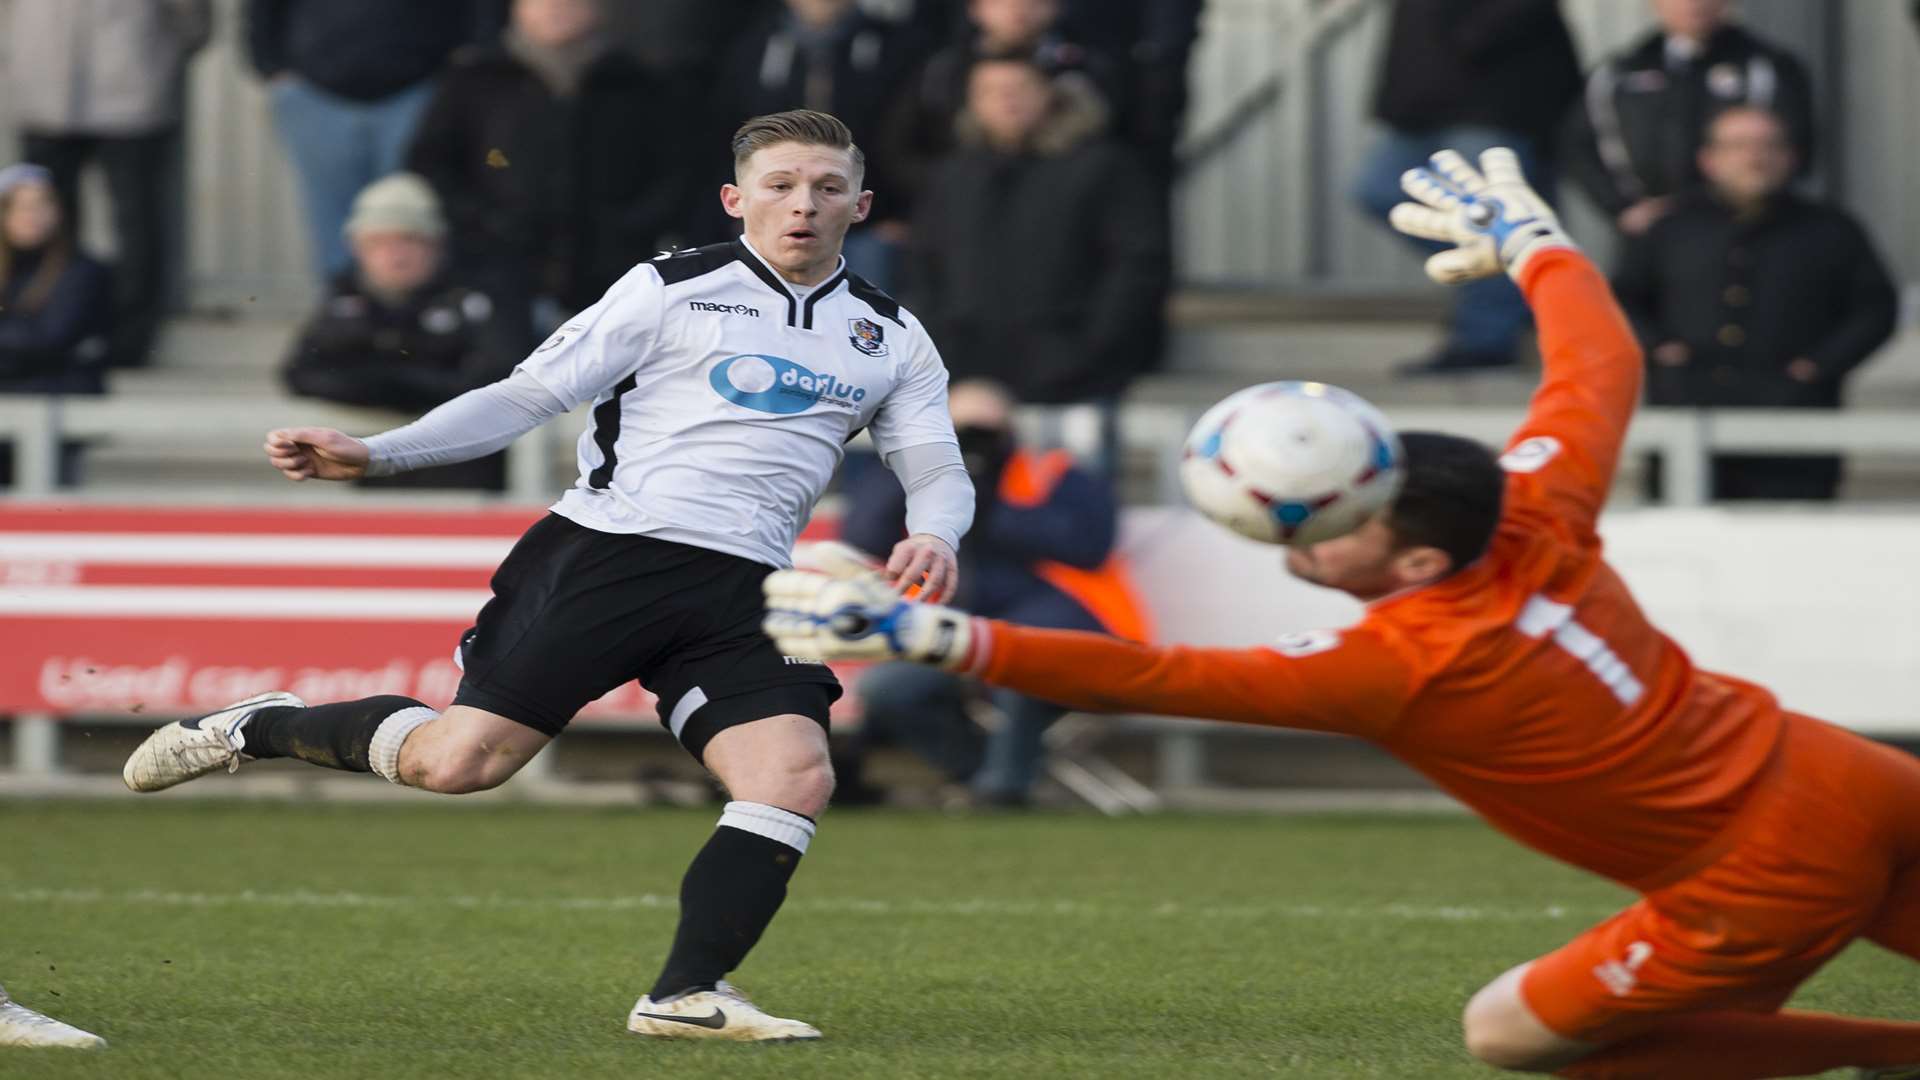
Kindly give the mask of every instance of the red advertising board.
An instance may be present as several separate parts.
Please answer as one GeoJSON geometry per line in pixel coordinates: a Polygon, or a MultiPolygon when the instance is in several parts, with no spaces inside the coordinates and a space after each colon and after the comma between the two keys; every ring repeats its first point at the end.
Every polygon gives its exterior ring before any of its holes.
{"type": "MultiPolygon", "coordinates": [[[[266,689],[285,689],[316,702],[398,692],[441,707],[450,701],[461,676],[452,656],[457,639],[489,596],[488,577],[522,531],[544,511],[522,507],[477,510],[255,509],[0,503],[0,713],[100,714],[138,712],[164,716],[202,712],[266,689]]],[[[585,716],[653,717],[652,696],[631,682],[589,707],[585,716]]],[[[831,533],[831,524],[815,522],[809,537],[831,533]]]]}

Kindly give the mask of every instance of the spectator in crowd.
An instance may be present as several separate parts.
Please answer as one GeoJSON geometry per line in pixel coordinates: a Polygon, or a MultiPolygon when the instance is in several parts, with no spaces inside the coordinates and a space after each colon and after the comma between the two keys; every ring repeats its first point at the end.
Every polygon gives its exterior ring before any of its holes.
{"type": "Polygon", "coordinates": [[[1101,128],[1109,127],[1128,85],[1118,60],[1066,36],[1059,30],[1060,0],[967,0],[968,29],[961,39],[936,52],[906,85],[889,112],[877,156],[887,162],[892,182],[910,198],[927,188],[934,170],[959,144],[956,123],[967,104],[970,76],[976,61],[987,56],[1028,55],[1077,98],[1102,110],[1101,128]]]}
{"type": "MultiPolygon", "coordinates": [[[[96,394],[104,392],[102,370],[112,318],[111,277],[105,267],[79,252],[66,229],[53,173],[38,165],[20,164],[0,170],[0,394],[96,394]]],[[[78,481],[79,443],[62,444],[58,479],[64,486],[78,481]]],[[[0,443],[0,485],[13,481],[12,446],[0,443]]]]}
{"type": "Polygon", "coordinates": [[[313,259],[320,279],[327,280],[347,269],[349,258],[341,229],[356,194],[370,183],[401,168],[421,114],[433,92],[434,79],[456,48],[499,30],[492,4],[479,0],[248,0],[247,39],[254,67],[269,84],[274,119],[302,185],[313,259]]]}
{"type": "MultiPolygon", "coordinates": [[[[1676,197],[1671,209],[1627,246],[1614,286],[1643,341],[1649,362],[1648,399],[1655,405],[1838,408],[1845,378],[1892,335],[1897,297],[1887,271],[1858,223],[1837,208],[1805,200],[1788,189],[1796,163],[1791,124],[1771,111],[1738,105],[1718,113],[1697,156],[1706,188],[1676,197]]],[[[1713,462],[1713,493],[1719,499],[1831,499],[1839,483],[1838,458],[1726,455],[1713,462]]]]}
{"type": "Polygon", "coordinates": [[[1197,38],[1204,0],[1066,0],[1058,27],[1067,40],[1084,43],[1092,52],[1114,58],[1122,64],[1127,85],[1121,95],[1125,108],[1118,133],[1137,148],[1154,171],[1170,182],[1174,166],[1174,149],[1182,128],[1188,100],[1188,68],[1197,38]]]}
{"type": "Polygon", "coordinates": [[[1813,150],[1813,109],[1811,83],[1804,66],[1790,53],[1758,38],[1730,21],[1731,0],[1652,0],[1660,26],[1631,49],[1599,65],[1588,78],[1583,105],[1574,112],[1567,138],[1567,168],[1570,175],[1625,236],[1638,236],[1673,205],[1673,199],[1698,183],[1697,161],[1706,126],[1718,111],[1739,104],[1770,109],[1784,118],[1800,170],[1809,167],[1813,150]]]}
{"type": "Polygon", "coordinates": [[[0,28],[0,50],[6,51],[6,103],[21,131],[24,157],[49,169],[71,233],[80,235],[78,187],[81,170],[90,161],[99,163],[107,182],[118,263],[110,360],[116,367],[148,364],[167,296],[170,192],[176,194],[184,64],[209,38],[212,24],[209,0],[11,0],[0,28]]]}
{"type": "Polygon", "coordinates": [[[782,0],[647,0],[641,3],[627,2],[606,4],[602,18],[610,36],[651,70],[699,79],[698,85],[709,85],[727,53],[745,28],[756,26],[779,10],[782,0]]]}
{"type": "MultiPolygon", "coordinates": [[[[453,283],[445,256],[446,224],[432,189],[417,175],[401,173],[374,182],[357,197],[345,227],[353,258],[353,268],[334,279],[328,296],[292,345],[283,373],[294,394],[345,404],[421,414],[466,391],[504,377],[521,357],[497,333],[492,302],[485,293],[453,283]]],[[[411,486],[502,486],[502,456],[405,475],[411,486]]]]}
{"type": "Polygon", "coordinates": [[[1170,273],[1169,241],[1156,187],[1128,149],[1098,137],[1104,111],[1055,80],[1025,51],[977,61],[972,72],[967,107],[960,121],[961,145],[937,170],[918,207],[913,278],[920,312],[956,378],[989,377],[1008,386],[1020,400],[1046,404],[1112,400],[1158,359],[1170,273]]]}
{"type": "MultiPolygon", "coordinates": [[[[1138,641],[1148,638],[1147,620],[1130,587],[1123,562],[1113,554],[1118,509],[1110,485],[1096,473],[1077,466],[1065,452],[1038,454],[1019,447],[1012,427],[1014,400],[997,384],[967,380],[951,387],[949,402],[962,452],[978,499],[974,523],[962,555],[961,591],[954,604],[976,614],[1057,628],[1101,631],[1138,641]]],[[[858,683],[864,720],[849,761],[835,763],[841,790],[854,802],[877,795],[862,782],[858,765],[870,745],[889,741],[915,750],[956,782],[970,782],[976,800],[991,805],[1025,805],[1044,759],[1042,735],[1063,711],[1056,706],[1008,691],[985,691],[957,675],[910,664],[887,664],[865,672],[858,683]],[[969,718],[969,702],[983,695],[1000,714],[1000,721],[986,737],[969,718]]],[[[866,552],[889,552],[905,532],[905,495],[891,475],[876,467],[849,486],[841,537],[866,552]]]]}
{"type": "MultiPolygon", "coordinates": [[[[1528,178],[1543,195],[1553,195],[1553,135],[1580,85],[1578,61],[1556,0],[1397,0],[1393,8],[1375,101],[1375,116],[1387,128],[1364,164],[1354,192],[1359,203],[1384,224],[1391,207],[1404,199],[1399,177],[1445,147],[1455,149],[1471,160],[1488,147],[1511,146],[1519,155],[1528,178]]],[[[1520,293],[1503,275],[1459,287],[1445,342],[1436,354],[1401,369],[1408,375],[1445,374],[1512,367],[1531,319],[1520,293]]],[[[1438,251],[1440,246],[1414,242],[1424,252],[1438,251]]]]}
{"type": "MultiPolygon", "coordinates": [[[[864,12],[854,0],[786,0],[786,9],[738,42],[722,79],[716,127],[730,133],[746,118],[792,109],[811,109],[832,114],[846,123],[860,147],[875,147],[885,111],[926,55],[925,39],[905,26],[886,22],[864,12]]],[[[896,287],[898,251],[906,236],[904,190],[891,173],[884,153],[870,155],[865,186],[876,192],[872,218],[849,234],[844,249],[850,268],[884,289],[896,287]]],[[[731,176],[731,157],[723,165],[731,176]]]]}
{"type": "Polygon", "coordinates": [[[568,314],[593,304],[626,270],[679,240],[698,166],[686,150],[701,129],[689,86],[651,73],[612,46],[600,27],[598,0],[515,0],[509,27],[498,43],[459,54],[428,109],[408,157],[410,168],[428,179],[441,198],[451,225],[452,254],[472,283],[486,290],[527,347],[568,314]]]}

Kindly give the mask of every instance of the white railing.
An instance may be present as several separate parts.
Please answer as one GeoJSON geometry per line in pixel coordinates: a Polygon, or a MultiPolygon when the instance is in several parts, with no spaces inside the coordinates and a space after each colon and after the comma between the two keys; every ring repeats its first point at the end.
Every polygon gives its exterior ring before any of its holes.
{"type": "MultiPolygon", "coordinates": [[[[15,444],[15,497],[39,498],[54,495],[61,440],[130,441],[150,447],[157,461],[186,449],[229,448],[236,457],[256,454],[265,430],[280,425],[330,426],[351,431],[381,430],[396,423],[394,414],[276,398],[227,400],[21,397],[0,399],[0,437],[15,444]]],[[[1806,452],[1910,454],[1920,459],[1920,411],[1695,410],[1651,408],[1640,411],[1628,435],[1627,452],[1658,451],[1663,457],[1667,505],[1698,506],[1711,502],[1709,460],[1715,452],[1806,452]]],[[[557,479],[571,472],[575,438],[587,420],[577,412],[522,438],[508,449],[508,487],[501,499],[540,504],[554,498],[557,479]]],[[[1158,461],[1158,500],[1175,501],[1179,447],[1198,409],[1154,403],[1134,403],[1122,408],[1120,431],[1124,451],[1158,461]]],[[[1414,407],[1386,410],[1399,428],[1449,431],[1499,446],[1522,417],[1519,407],[1414,407]]],[[[1102,418],[1092,406],[1023,409],[1021,424],[1030,441],[1089,453],[1098,446],[1102,418]]]]}

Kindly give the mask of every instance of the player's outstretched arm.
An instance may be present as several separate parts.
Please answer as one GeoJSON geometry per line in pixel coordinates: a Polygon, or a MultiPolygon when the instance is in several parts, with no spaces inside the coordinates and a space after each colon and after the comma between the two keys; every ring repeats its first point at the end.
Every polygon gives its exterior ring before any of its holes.
{"type": "Polygon", "coordinates": [[[1537,442],[1508,468],[1538,472],[1545,495],[1590,528],[1610,488],[1620,449],[1640,392],[1643,364],[1638,342],[1604,278],[1565,233],[1551,207],[1527,184],[1515,155],[1503,147],[1483,153],[1478,171],[1452,150],[1434,155],[1428,168],[1409,170],[1402,186],[1415,201],[1394,207],[1393,226],[1410,235],[1455,245],[1429,258],[1427,274],[1442,283],[1462,282],[1506,271],[1519,285],[1536,317],[1544,368],[1543,380],[1514,443],[1537,442]]]}
{"type": "Polygon", "coordinates": [[[1214,649],[1147,646],[1093,633],[1037,629],[975,617],[944,607],[899,599],[878,575],[852,568],[837,576],[803,570],[777,572],[767,577],[765,629],[785,654],[831,660],[909,660],[960,672],[1067,707],[1091,711],[1138,712],[1369,735],[1381,734],[1397,714],[1408,677],[1386,647],[1371,639],[1342,642],[1339,634],[1317,635],[1290,654],[1283,649],[1214,649]]]}
{"type": "Polygon", "coordinates": [[[271,464],[289,479],[297,482],[312,479],[343,481],[357,479],[365,475],[370,458],[368,448],[363,441],[333,429],[323,428],[289,428],[269,431],[263,448],[271,464]]]}

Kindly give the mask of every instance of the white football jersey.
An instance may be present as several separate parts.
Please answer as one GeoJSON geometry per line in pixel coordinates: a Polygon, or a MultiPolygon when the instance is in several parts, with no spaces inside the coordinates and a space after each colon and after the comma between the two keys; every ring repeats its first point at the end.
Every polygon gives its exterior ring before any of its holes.
{"type": "Polygon", "coordinates": [[[866,428],[881,455],[928,443],[957,443],[946,405],[947,371],[927,334],[910,312],[844,268],[810,290],[785,283],[745,242],[739,240],[660,257],[628,272],[601,301],[568,321],[519,366],[571,408],[593,401],[592,425],[578,443],[579,480],[551,509],[583,526],[610,533],[641,534],[739,556],[775,567],[789,566],[792,546],[855,434],[866,428]]]}

